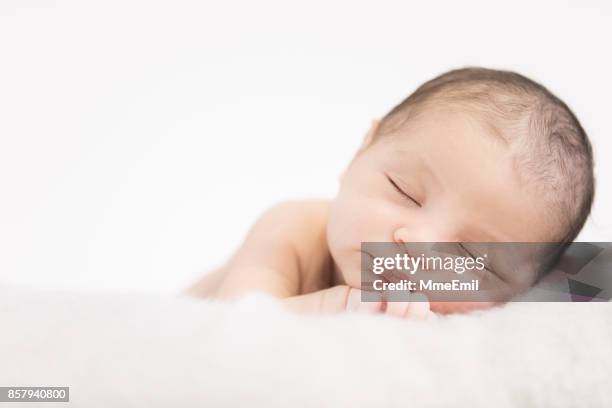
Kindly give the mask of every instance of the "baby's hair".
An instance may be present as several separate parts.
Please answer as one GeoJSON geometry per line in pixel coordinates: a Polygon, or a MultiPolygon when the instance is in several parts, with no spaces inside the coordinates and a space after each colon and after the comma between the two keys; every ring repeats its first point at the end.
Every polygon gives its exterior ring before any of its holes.
{"type": "Polygon", "coordinates": [[[594,195],[593,155],[590,142],[579,121],[567,105],[543,86],[515,72],[472,67],[447,72],[425,83],[387,114],[381,121],[378,134],[382,135],[397,133],[407,122],[434,107],[457,108],[474,114],[496,135],[515,150],[514,163],[520,177],[534,187],[536,192],[548,202],[553,210],[549,214],[558,228],[550,241],[562,243],[546,263],[546,269],[555,263],[564,250],[576,237],[582,228],[590,212],[594,195]]]}

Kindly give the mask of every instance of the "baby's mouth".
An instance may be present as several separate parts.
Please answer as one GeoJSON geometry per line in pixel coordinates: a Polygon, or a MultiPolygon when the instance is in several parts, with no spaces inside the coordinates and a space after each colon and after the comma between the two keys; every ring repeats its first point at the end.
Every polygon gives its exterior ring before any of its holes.
{"type": "Polygon", "coordinates": [[[382,275],[386,281],[395,283],[400,282],[404,280],[410,280],[411,275],[403,271],[393,270],[388,270],[384,272],[383,273],[382,275]]]}
{"type": "MultiPolygon", "coordinates": [[[[361,253],[366,255],[369,259],[369,265],[368,272],[383,279],[385,282],[390,283],[388,282],[395,283],[400,282],[404,280],[410,280],[411,274],[405,271],[395,269],[391,270],[385,269],[382,274],[374,274],[373,269],[373,260],[376,257],[369,252],[364,250],[360,250],[361,253]]],[[[404,246],[403,252],[410,256],[410,255],[404,246]]]]}

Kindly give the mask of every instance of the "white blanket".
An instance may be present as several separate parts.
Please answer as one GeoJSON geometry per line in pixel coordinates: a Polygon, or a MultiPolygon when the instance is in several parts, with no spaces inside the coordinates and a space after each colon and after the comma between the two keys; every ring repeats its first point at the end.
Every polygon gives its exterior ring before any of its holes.
{"type": "MultiPolygon", "coordinates": [[[[347,314],[328,317],[302,317],[285,313],[273,299],[256,295],[233,305],[188,299],[117,295],[93,295],[59,292],[39,292],[4,286],[0,300],[0,386],[70,386],[70,407],[183,407],[252,406],[271,407],[310,406],[497,407],[612,407],[612,303],[515,303],[494,310],[424,322],[404,321],[381,316],[347,314]]],[[[42,403],[45,408],[56,404],[42,403]]]]}

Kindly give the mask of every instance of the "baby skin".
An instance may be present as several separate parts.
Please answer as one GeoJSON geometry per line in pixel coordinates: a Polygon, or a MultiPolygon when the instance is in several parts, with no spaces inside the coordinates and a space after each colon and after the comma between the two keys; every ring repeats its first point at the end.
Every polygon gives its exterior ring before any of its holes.
{"type": "MultiPolygon", "coordinates": [[[[358,151],[341,177],[340,188],[336,198],[330,201],[302,201],[283,203],[267,211],[253,226],[240,248],[222,268],[206,276],[188,291],[195,296],[232,300],[254,290],[277,297],[291,310],[302,313],[322,313],[352,310],[384,314],[404,318],[426,319],[436,313],[465,312],[477,308],[490,307],[494,303],[428,302],[425,294],[414,294],[416,302],[361,302],[361,242],[546,242],[552,236],[553,226],[547,224],[547,206],[522,180],[516,169],[512,147],[494,135],[491,130],[475,117],[450,108],[430,109],[407,123],[395,134],[379,135],[379,122],[373,122],[358,151]]],[[[528,287],[535,282],[535,276],[504,276],[502,272],[487,271],[489,277],[514,290],[528,287]]]]}

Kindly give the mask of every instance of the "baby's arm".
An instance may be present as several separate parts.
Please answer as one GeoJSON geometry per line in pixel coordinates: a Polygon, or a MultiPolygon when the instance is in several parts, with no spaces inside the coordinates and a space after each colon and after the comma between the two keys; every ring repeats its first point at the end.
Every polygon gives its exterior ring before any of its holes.
{"type": "Polygon", "coordinates": [[[304,276],[305,272],[303,265],[314,242],[320,242],[322,237],[320,236],[326,222],[326,206],[319,202],[292,202],[278,205],[267,211],[256,223],[250,231],[241,247],[223,268],[223,277],[214,296],[223,299],[232,299],[240,296],[249,291],[261,291],[282,298],[298,295],[305,281],[312,280],[312,277],[304,276]]]}

